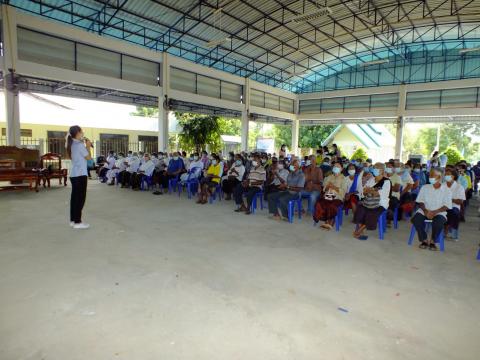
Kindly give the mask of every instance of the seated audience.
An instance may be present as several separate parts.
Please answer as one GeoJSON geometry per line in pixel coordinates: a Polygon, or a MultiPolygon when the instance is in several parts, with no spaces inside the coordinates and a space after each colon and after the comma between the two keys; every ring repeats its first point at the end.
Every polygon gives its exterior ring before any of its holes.
{"type": "Polygon", "coordinates": [[[335,162],[332,169],[332,174],[327,177],[324,181],[323,188],[323,197],[317,201],[315,205],[315,211],[313,215],[315,222],[324,221],[324,224],[321,225],[321,228],[328,230],[332,229],[335,222],[335,218],[339,208],[343,203],[345,195],[346,181],[342,173],[342,166],[340,162],[335,162]]]}
{"type": "Polygon", "coordinates": [[[361,172],[358,171],[353,163],[348,165],[347,170],[348,175],[345,178],[345,190],[346,188],[344,207],[346,209],[351,209],[353,213],[355,213],[357,205],[360,199],[363,195],[363,190],[361,178],[361,172]]]}
{"type": "Polygon", "coordinates": [[[131,179],[134,173],[136,173],[140,165],[140,158],[139,160],[138,155],[135,151],[130,158],[127,158],[126,162],[125,160],[126,166],[126,170],[121,173],[121,180],[122,188],[129,187],[131,186],[131,179]]]}
{"type": "Polygon", "coordinates": [[[107,172],[106,176],[108,185],[114,185],[117,174],[121,173],[121,172],[126,170],[125,158],[123,153],[118,153],[118,158],[115,163],[112,169],[107,172]]]}
{"type": "Polygon", "coordinates": [[[234,161],[230,167],[227,173],[226,178],[223,179],[222,184],[222,190],[226,195],[225,200],[231,200],[233,191],[242,181],[244,177],[245,173],[245,167],[243,164],[243,160],[240,154],[236,154],[238,155],[234,155],[234,161]]]}
{"type": "Polygon", "coordinates": [[[143,161],[141,165],[139,167],[137,172],[132,175],[132,186],[133,190],[139,190],[141,186],[141,183],[144,179],[146,177],[152,176],[153,172],[155,168],[155,165],[151,159],[149,154],[145,153],[143,157],[143,161]]]}
{"type": "Polygon", "coordinates": [[[253,199],[256,193],[262,190],[264,183],[266,179],[266,173],[265,169],[261,166],[260,161],[260,157],[256,153],[251,162],[251,167],[249,172],[245,180],[241,183],[237,185],[234,191],[234,197],[236,205],[240,207],[234,211],[237,212],[244,212],[248,215],[251,213],[250,210],[253,199]],[[247,205],[245,205],[243,198],[243,193],[247,193],[247,205]]]}
{"type": "Polygon", "coordinates": [[[180,179],[183,185],[188,179],[193,180],[191,179],[196,179],[200,177],[202,173],[204,164],[203,163],[199,157],[199,153],[195,153],[190,156],[188,164],[186,168],[187,172],[181,174],[180,179]]]}
{"type": "Polygon", "coordinates": [[[455,170],[453,170],[450,168],[446,168],[444,178],[446,186],[450,189],[451,194],[452,198],[452,208],[447,210],[447,225],[445,229],[446,238],[447,237],[455,241],[459,240],[458,239],[458,231],[460,220],[460,214],[466,200],[465,192],[463,188],[457,181],[458,175],[455,170]]]}
{"type": "Polygon", "coordinates": [[[269,212],[274,219],[288,218],[288,202],[298,198],[305,185],[305,178],[303,173],[300,168],[299,160],[295,159],[290,166],[290,174],[288,175],[286,184],[280,185],[280,191],[268,195],[268,202],[269,212]]]}
{"type": "Polygon", "coordinates": [[[169,160],[168,165],[166,170],[158,174],[156,179],[154,179],[154,183],[158,183],[160,186],[160,190],[153,193],[156,195],[161,195],[168,187],[169,180],[172,179],[179,178],[180,174],[185,171],[183,160],[179,156],[179,152],[174,152],[173,157],[169,160]]]}
{"type": "Polygon", "coordinates": [[[363,190],[363,198],[354,215],[354,223],[357,224],[357,228],[353,234],[355,238],[363,238],[363,232],[366,230],[376,230],[378,219],[385,210],[388,209],[391,192],[391,181],[385,177],[385,164],[381,163],[376,163],[371,171],[372,176],[366,183],[363,190]]]}
{"type": "Polygon", "coordinates": [[[309,210],[312,215],[313,213],[313,209],[322,191],[323,175],[322,171],[317,165],[316,160],[316,156],[310,155],[307,159],[305,164],[305,168],[303,171],[305,178],[305,188],[301,192],[301,196],[310,196],[310,201],[311,207],[309,210]]]}
{"type": "Polygon", "coordinates": [[[415,228],[420,242],[420,248],[423,249],[437,250],[435,241],[442,230],[447,220],[447,210],[452,209],[452,195],[450,190],[446,185],[441,183],[442,177],[442,171],[438,167],[430,170],[429,180],[429,184],[424,185],[421,189],[416,200],[419,208],[411,220],[415,228]],[[431,237],[428,241],[425,226],[425,220],[432,220],[432,232],[431,237]]]}
{"type": "Polygon", "coordinates": [[[107,181],[106,176],[107,172],[113,168],[115,164],[116,159],[115,158],[115,154],[113,150],[111,150],[108,155],[103,165],[100,169],[98,174],[99,180],[100,180],[104,183],[107,181]]]}
{"type": "Polygon", "coordinates": [[[268,197],[268,194],[279,191],[280,185],[286,183],[289,172],[285,167],[284,162],[278,162],[276,158],[272,162],[272,166],[270,166],[267,172],[267,176],[266,185],[264,191],[264,195],[265,201],[268,197]]]}
{"type": "Polygon", "coordinates": [[[219,185],[223,170],[222,165],[220,161],[220,157],[216,154],[212,154],[212,158],[210,164],[208,168],[205,172],[205,176],[201,180],[200,185],[200,189],[197,202],[199,204],[206,204],[208,201],[208,197],[212,195],[215,191],[217,186],[219,185]]]}

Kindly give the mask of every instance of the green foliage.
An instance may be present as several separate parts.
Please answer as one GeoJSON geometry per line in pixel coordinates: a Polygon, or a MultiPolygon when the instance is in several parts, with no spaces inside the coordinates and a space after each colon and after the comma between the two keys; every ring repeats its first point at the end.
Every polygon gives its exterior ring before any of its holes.
{"type": "Polygon", "coordinates": [[[218,119],[216,116],[204,115],[200,115],[192,113],[176,113],[176,116],[179,121],[179,125],[182,127],[182,131],[179,135],[179,144],[182,149],[188,151],[192,151],[194,150],[198,152],[205,150],[208,144],[210,151],[219,151],[221,148],[220,129],[218,119]]]}
{"type": "Polygon", "coordinates": [[[365,161],[368,159],[368,155],[365,150],[361,147],[360,147],[352,154],[351,159],[354,160],[360,160],[365,161]]]}
{"type": "Polygon", "coordinates": [[[299,147],[304,148],[317,148],[321,147],[322,142],[332,133],[336,126],[332,125],[318,125],[314,126],[300,126],[299,143],[299,147]]]}
{"type": "Polygon", "coordinates": [[[149,117],[153,117],[158,116],[158,108],[150,107],[137,106],[136,109],[136,111],[131,113],[131,115],[138,116],[149,117]]]}
{"type": "Polygon", "coordinates": [[[448,161],[447,162],[448,165],[454,165],[460,161],[461,159],[462,161],[462,156],[457,147],[455,146],[457,145],[452,145],[448,147],[447,148],[444,153],[447,157],[448,161]]]}
{"type": "Polygon", "coordinates": [[[221,135],[227,135],[240,136],[241,134],[241,123],[240,119],[235,119],[225,118],[220,117],[218,120],[219,130],[221,135]]]}

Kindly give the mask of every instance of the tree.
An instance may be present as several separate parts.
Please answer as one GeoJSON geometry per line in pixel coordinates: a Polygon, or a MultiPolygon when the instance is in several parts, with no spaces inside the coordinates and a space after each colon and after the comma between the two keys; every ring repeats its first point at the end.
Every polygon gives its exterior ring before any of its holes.
{"type": "Polygon", "coordinates": [[[241,134],[241,122],[239,119],[218,117],[219,130],[221,135],[227,135],[240,136],[241,134]]]}
{"type": "Polygon", "coordinates": [[[327,138],[336,127],[337,126],[331,125],[318,125],[314,126],[300,126],[299,143],[299,148],[317,148],[321,147],[322,142],[327,138]]]}
{"type": "Polygon", "coordinates": [[[158,108],[154,107],[150,107],[138,106],[136,107],[136,111],[131,113],[131,115],[135,116],[152,117],[158,116],[158,108]]]}
{"type": "Polygon", "coordinates": [[[447,164],[450,165],[454,165],[460,161],[461,159],[462,161],[462,156],[458,149],[457,149],[456,145],[451,145],[446,149],[444,153],[447,157],[447,164]]]}
{"type": "Polygon", "coordinates": [[[187,151],[191,151],[194,150],[198,152],[205,150],[207,145],[208,145],[211,151],[217,151],[221,150],[220,131],[218,117],[209,115],[202,115],[191,113],[176,113],[176,116],[182,129],[181,133],[179,135],[179,143],[181,148],[187,151]]]}
{"type": "Polygon", "coordinates": [[[363,162],[367,160],[368,159],[368,155],[365,150],[361,147],[360,147],[356,149],[356,151],[352,154],[351,159],[354,160],[360,160],[363,162]]]}

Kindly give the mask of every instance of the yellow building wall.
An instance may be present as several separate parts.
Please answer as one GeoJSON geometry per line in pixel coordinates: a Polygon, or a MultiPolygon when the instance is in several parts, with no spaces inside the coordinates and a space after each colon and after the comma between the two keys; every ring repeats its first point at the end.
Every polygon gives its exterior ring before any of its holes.
{"type": "Polygon", "coordinates": [[[366,147],[353,135],[351,131],[349,131],[347,127],[343,127],[334,137],[328,145],[331,146],[334,142],[338,146],[343,153],[350,157],[354,153],[358,147],[366,147]]]}
{"type": "MultiPolygon", "coordinates": [[[[158,133],[154,131],[140,131],[130,130],[116,129],[96,128],[92,128],[82,127],[83,130],[86,137],[93,141],[100,140],[100,134],[110,134],[129,135],[129,142],[138,142],[138,135],[149,136],[158,136],[158,133]]],[[[37,124],[21,123],[21,129],[28,129],[32,130],[32,139],[48,139],[48,131],[69,131],[67,126],[52,125],[44,124],[37,124]]],[[[0,128],[6,128],[6,122],[0,122],[0,128]]]]}

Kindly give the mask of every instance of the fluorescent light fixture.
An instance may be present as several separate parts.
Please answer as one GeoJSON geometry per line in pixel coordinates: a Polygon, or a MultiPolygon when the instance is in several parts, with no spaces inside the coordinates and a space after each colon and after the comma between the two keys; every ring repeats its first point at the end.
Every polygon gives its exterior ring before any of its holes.
{"type": "Polygon", "coordinates": [[[213,39],[207,42],[206,46],[209,48],[214,48],[227,42],[231,42],[231,38],[227,37],[225,38],[217,39],[213,39]]]}
{"type": "Polygon", "coordinates": [[[375,60],[362,63],[361,66],[366,66],[377,65],[387,63],[389,63],[389,59],[378,59],[380,60],[375,60]]]}
{"type": "Polygon", "coordinates": [[[473,52],[480,51],[480,47],[475,47],[477,48],[468,48],[460,49],[459,52],[461,54],[473,52]]]}
{"type": "Polygon", "coordinates": [[[298,76],[305,75],[308,71],[308,69],[304,69],[306,70],[295,71],[297,72],[286,71],[286,73],[290,76],[298,76]]]}
{"type": "Polygon", "coordinates": [[[293,22],[297,23],[314,20],[321,17],[324,17],[331,14],[332,10],[328,7],[319,7],[319,8],[313,11],[306,13],[297,15],[291,19],[290,20],[289,22],[293,22]]]}

